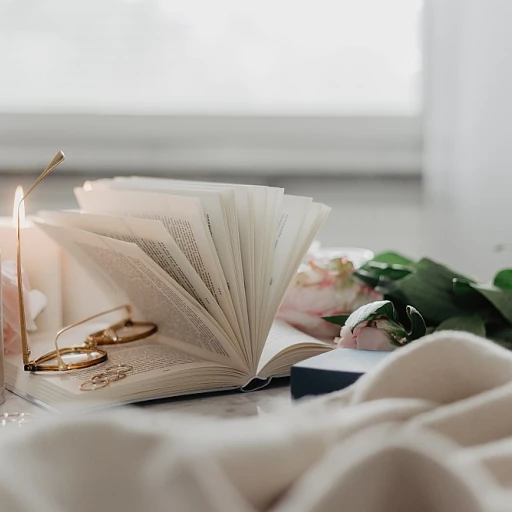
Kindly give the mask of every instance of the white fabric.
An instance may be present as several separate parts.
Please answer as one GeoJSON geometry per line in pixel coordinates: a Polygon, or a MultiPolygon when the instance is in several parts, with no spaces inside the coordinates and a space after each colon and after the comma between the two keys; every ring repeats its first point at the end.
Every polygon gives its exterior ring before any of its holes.
{"type": "Polygon", "coordinates": [[[503,512],[511,509],[512,497],[512,353],[488,341],[468,334],[447,332],[436,334],[394,352],[376,369],[345,391],[308,401],[285,411],[256,418],[222,420],[155,414],[135,409],[114,410],[103,414],[54,418],[17,431],[0,432],[0,502],[2,511],[33,511],[150,510],[272,512],[347,510],[365,512],[427,511],[503,512]]]}

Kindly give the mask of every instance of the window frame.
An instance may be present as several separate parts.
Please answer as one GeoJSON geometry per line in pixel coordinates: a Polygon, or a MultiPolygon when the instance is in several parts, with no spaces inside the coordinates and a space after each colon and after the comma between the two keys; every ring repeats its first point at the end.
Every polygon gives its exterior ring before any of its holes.
{"type": "Polygon", "coordinates": [[[223,116],[151,115],[17,113],[0,113],[0,173],[29,173],[39,171],[49,155],[61,148],[69,158],[61,172],[111,175],[116,173],[201,175],[208,174],[281,176],[308,175],[342,176],[347,175],[365,176],[372,175],[417,176],[421,174],[422,134],[422,116],[223,116]]]}

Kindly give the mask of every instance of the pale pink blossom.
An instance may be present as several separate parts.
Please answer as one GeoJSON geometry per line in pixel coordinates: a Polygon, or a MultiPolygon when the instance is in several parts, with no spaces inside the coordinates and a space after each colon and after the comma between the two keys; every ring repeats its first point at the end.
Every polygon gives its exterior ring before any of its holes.
{"type": "Polygon", "coordinates": [[[347,326],[342,326],[340,333],[340,337],[335,340],[338,348],[349,348],[366,350],[385,351],[392,351],[395,347],[390,342],[390,335],[384,330],[370,326],[366,323],[362,323],[357,326],[352,333],[351,329],[347,326]]]}
{"type": "MultiPolygon", "coordinates": [[[[3,317],[3,329],[4,351],[6,354],[11,353],[17,353],[21,352],[21,333],[19,313],[16,264],[12,261],[7,261],[2,263],[2,269],[1,273],[3,317]]],[[[46,305],[46,298],[42,293],[37,290],[31,290],[28,277],[23,271],[23,295],[25,299],[25,312],[27,331],[35,331],[37,328],[34,320],[46,305]]]]}
{"type": "Polygon", "coordinates": [[[327,261],[311,259],[307,264],[302,265],[291,284],[276,316],[299,329],[315,337],[332,340],[339,332],[339,326],[325,321],[322,317],[350,314],[361,306],[382,298],[380,294],[350,277],[355,268],[347,258],[333,258],[327,261]]]}

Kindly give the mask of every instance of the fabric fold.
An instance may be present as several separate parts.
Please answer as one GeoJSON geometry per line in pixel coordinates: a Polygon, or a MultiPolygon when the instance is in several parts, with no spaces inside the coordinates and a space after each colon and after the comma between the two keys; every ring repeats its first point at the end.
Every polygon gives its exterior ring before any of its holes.
{"type": "Polygon", "coordinates": [[[512,353],[488,341],[466,333],[446,332],[427,337],[393,353],[380,366],[357,381],[351,388],[256,417],[226,420],[147,411],[129,408],[83,416],[62,416],[39,420],[18,431],[4,431],[0,437],[0,502],[3,510],[28,511],[115,509],[129,510],[191,510],[252,512],[325,511],[342,509],[367,512],[426,511],[502,512],[509,511],[512,488],[512,353]]]}

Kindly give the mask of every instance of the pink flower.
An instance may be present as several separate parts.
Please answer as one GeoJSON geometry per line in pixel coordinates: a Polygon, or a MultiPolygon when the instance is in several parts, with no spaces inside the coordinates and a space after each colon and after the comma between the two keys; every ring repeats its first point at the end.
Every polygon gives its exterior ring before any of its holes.
{"type": "Polygon", "coordinates": [[[338,348],[349,348],[366,350],[387,351],[391,351],[397,348],[395,343],[393,345],[391,340],[403,344],[407,343],[406,334],[404,330],[400,325],[385,318],[379,318],[374,320],[360,323],[352,330],[346,325],[341,328],[340,337],[334,340],[338,348]]]}
{"type": "Polygon", "coordinates": [[[351,278],[354,267],[352,263],[345,258],[333,258],[326,261],[311,259],[308,264],[302,265],[291,284],[277,314],[278,318],[282,319],[306,333],[319,338],[333,339],[339,333],[339,327],[322,319],[322,317],[349,314],[363,305],[383,298],[380,294],[351,278]]]}
{"type": "Polygon", "coordinates": [[[348,326],[342,326],[340,333],[340,337],[335,340],[338,348],[350,348],[366,350],[385,351],[392,351],[395,347],[389,342],[389,336],[386,332],[375,327],[372,327],[361,324],[352,332],[348,326]]]}
{"type": "MultiPolygon", "coordinates": [[[[12,261],[2,262],[1,280],[2,292],[4,353],[17,353],[21,352],[21,333],[19,313],[16,264],[12,261]]],[[[40,292],[36,290],[31,290],[28,278],[23,271],[23,294],[25,298],[25,313],[27,328],[28,331],[35,331],[37,328],[34,320],[37,316],[44,308],[46,304],[46,297],[40,292]]]]}

